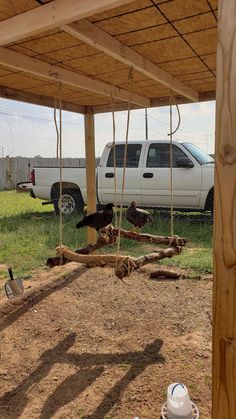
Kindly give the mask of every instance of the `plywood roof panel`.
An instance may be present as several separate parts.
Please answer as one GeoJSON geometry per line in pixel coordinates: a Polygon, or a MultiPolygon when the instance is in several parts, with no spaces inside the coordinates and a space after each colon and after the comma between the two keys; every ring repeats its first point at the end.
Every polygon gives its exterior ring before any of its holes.
{"type": "Polygon", "coordinates": [[[164,70],[165,70],[174,76],[179,76],[179,75],[195,73],[199,72],[206,71],[206,67],[202,61],[199,58],[195,57],[194,58],[190,58],[171,61],[164,63],[160,63],[159,66],[164,70]]]}
{"type": "Polygon", "coordinates": [[[108,33],[112,35],[117,35],[128,32],[143,29],[152,26],[161,24],[166,23],[166,20],[154,6],[152,7],[140,10],[124,15],[97,22],[97,26],[98,26],[102,29],[108,33]]]}
{"type": "Polygon", "coordinates": [[[128,85],[130,84],[122,84],[121,87],[125,89],[129,89],[132,92],[152,98],[157,97],[168,96],[170,92],[170,90],[162,85],[156,82],[148,81],[141,81],[134,84],[128,85]]]}
{"type": "Polygon", "coordinates": [[[39,6],[34,0],[24,0],[12,1],[0,0],[0,20],[3,20],[21,13],[39,6]]]}
{"type": "MultiPolygon", "coordinates": [[[[118,86],[122,85],[122,83],[127,83],[130,69],[127,67],[126,69],[104,73],[103,74],[99,74],[99,79],[111,84],[118,86]]],[[[150,83],[150,79],[141,73],[137,71],[133,71],[133,83],[140,81],[149,81],[150,83]]]]}
{"type": "Polygon", "coordinates": [[[59,50],[71,47],[76,45],[81,44],[81,42],[67,33],[63,31],[61,31],[54,34],[50,35],[29,41],[23,42],[21,42],[21,46],[26,48],[36,53],[41,54],[46,53],[52,51],[59,50]]]}
{"type": "Polygon", "coordinates": [[[41,80],[43,79],[36,79],[27,75],[20,73],[12,73],[10,74],[4,75],[0,77],[0,85],[18,89],[26,90],[29,88],[37,86],[41,86],[44,81],[41,80]]]}
{"type": "MultiPolygon", "coordinates": [[[[199,92],[214,91],[215,85],[217,26],[217,0],[154,0],[156,8],[151,0],[135,0],[123,6],[88,17],[90,21],[122,43],[142,55],[144,64],[149,60],[188,86],[199,92]]],[[[96,40],[90,45],[64,31],[60,28],[54,28],[50,30],[9,45],[4,47],[22,54],[69,70],[124,89],[128,89],[128,76],[130,67],[96,48],[96,40]]],[[[57,91],[57,83],[49,80],[0,66],[0,85],[42,95],[54,97],[57,91]]],[[[131,91],[149,98],[157,98],[169,95],[170,90],[139,71],[134,71],[131,91]]],[[[77,88],[70,88],[63,86],[64,100],[87,106],[109,104],[110,98],[77,88]]],[[[8,2],[0,0],[0,20],[37,7],[42,7],[34,0],[12,0],[8,2]]]]}
{"type": "Polygon", "coordinates": [[[201,57],[204,63],[206,63],[206,64],[211,70],[216,71],[216,54],[211,54],[209,55],[203,56],[201,57]]]}
{"type": "Polygon", "coordinates": [[[153,6],[150,0],[137,0],[139,1],[134,1],[128,4],[127,5],[112,9],[102,13],[96,14],[88,19],[92,22],[96,22],[107,19],[117,16],[119,16],[138,10],[153,6]]]}
{"type": "Polygon", "coordinates": [[[89,75],[94,75],[111,71],[117,71],[128,67],[120,62],[102,53],[98,53],[87,57],[81,57],[83,58],[67,61],[66,63],[58,64],[62,67],[73,70],[77,71],[82,72],[89,75]]]}
{"type": "Polygon", "coordinates": [[[77,45],[67,48],[61,49],[56,51],[48,52],[44,55],[56,61],[61,62],[67,61],[69,60],[78,59],[82,57],[84,57],[95,54],[98,54],[98,50],[95,48],[89,45],[84,43],[79,43],[81,44],[77,45]]]}
{"type": "Polygon", "coordinates": [[[164,61],[173,61],[177,59],[187,58],[195,56],[190,47],[184,42],[184,40],[179,37],[175,37],[167,39],[153,42],[133,47],[133,49],[141,54],[155,63],[160,63],[164,61]]]}
{"type": "Polygon", "coordinates": [[[164,39],[171,37],[177,36],[177,32],[176,31],[171,25],[167,23],[168,24],[164,24],[137,31],[127,33],[116,36],[117,39],[123,43],[129,46],[132,46],[154,41],[164,39]]]}
{"type": "Polygon", "coordinates": [[[178,79],[184,82],[187,82],[192,81],[205,79],[210,78],[212,78],[212,73],[209,71],[206,71],[202,72],[197,72],[189,74],[180,75],[179,74],[178,79]]]}
{"type": "Polygon", "coordinates": [[[199,92],[208,91],[212,91],[216,89],[216,79],[212,77],[208,79],[201,79],[193,81],[188,83],[188,85],[194,89],[197,88],[199,92]]]}
{"type": "Polygon", "coordinates": [[[198,55],[207,55],[215,52],[216,50],[217,38],[217,28],[211,28],[213,29],[209,29],[202,31],[196,32],[191,34],[185,35],[184,36],[188,43],[194,50],[198,55]]]}
{"type": "Polygon", "coordinates": [[[189,0],[185,1],[181,0],[176,0],[172,1],[168,1],[164,3],[159,5],[160,10],[162,11],[169,20],[174,21],[180,19],[187,18],[191,16],[197,15],[201,13],[205,13],[210,11],[210,8],[206,0],[189,0]]]}
{"type": "Polygon", "coordinates": [[[216,10],[218,5],[218,0],[208,0],[209,2],[209,3],[213,9],[214,10],[216,10]]]}
{"type": "Polygon", "coordinates": [[[207,13],[184,19],[174,22],[174,27],[182,34],[192,33],[196,31],[199,31],[218,26],[215,18],[212,12],[207,13]]]}

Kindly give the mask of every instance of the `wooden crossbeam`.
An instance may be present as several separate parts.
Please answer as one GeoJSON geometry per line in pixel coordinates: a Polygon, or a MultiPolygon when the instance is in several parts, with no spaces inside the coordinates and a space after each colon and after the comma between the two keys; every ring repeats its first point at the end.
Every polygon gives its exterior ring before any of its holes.
{"type": "MultiPolygon", "coordinates": [[[[1,86],[0,87],[0,97],[17,101],[34,104],[42,106],[50,107],[55,108],[55,100],[53,97],[45,96],[40,95],[28,92],[1,86]]],[[[86,113],[86,107],[72,103],[62,100],[62,110],[79,113],[84,114],[86,113]]]]}
{"type": "Polygon", "coordinates": [[[126,101],[130,100],[133,103],[143,107],[149,107],[151,101],[147,98],[133,93],[129,94],[128,90],[121,89],[99,80],[56,66],[52,65],[42,61],[8,49],[0,46],[0,64],[28,73],[48,79],[62,82],[63,84],[84,89],[90,91],[106,96],[110,97],[112,92],[113,97],[119,100],[126,101]]]}
{"type": "MultiPolygon", "coordinates": [[[[170,98],[168,95],[167,97],[153,98],[150,101],[150,107],[160,107],[169,106],[170,102],[170,98]]],[[[200,92],[199,95],[199,102],[202,102],[215,100],[215,91],[210,91],[208,92],[200,92]]],[[[111,112],[111,104],[108,104],[104,105],[96,105],[92,106],[92,109],[93,113],[106,113],[111,112]]],[[[187,104],[192,102],[191,100],[187,98],[180,95],[174,95],[173,98],[174,103],[179,104],[187,104]]],[[[113,107],[114,111],[122,111],[127,110],[127,103],[126,103],[118,102],[120,103],[115,103],[113,107]]],[[[132,105],[130,109],[139,109],[140,107],[136,105],[132,105]]]]}
{"type": "Polygon", "coordinates": [[[158,82],[183,96],[188,98],[192,101],[198,101],[199,97],[198,93],[159,67],[131,48],[125,45],[99,28],[94,24],[85,19],[80,21],[69,24],[62,27],[63,30],[98,49],[129,66],[131,66],[138,71],[150,78],[158,82]]]}
{"type": "Polygon", "coordinates": [[[76,20],[84,18],[94,14],[98,13],[130,3],[133,0],[101,0],[97,1],[93,0],[66,0],[55,0],[46,4],[7,19],[0,22],[0,31],[1,35],[0,40],[0,45],[5,45],[54,28],[76,20]]]}

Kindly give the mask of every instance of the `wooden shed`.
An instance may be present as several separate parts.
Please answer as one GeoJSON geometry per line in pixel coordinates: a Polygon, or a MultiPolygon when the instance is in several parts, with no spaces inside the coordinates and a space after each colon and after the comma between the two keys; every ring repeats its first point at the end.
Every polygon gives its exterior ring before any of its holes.
{"type": "Polygon", "coordinates": [[[215,193],[214,265],[213,322],[213,401],[212,418],[217,419],[236,419],[236,216],[236,124],[235,120],[236,102],[236,0],[66,0],[0,0],[0,97],[52,107],[58,90],[58,83],[62,84],[62,109],[84,114],[86,144],[88,209],[94,211],[96,204],[94,135],[94,113],[111,112],[111,95],[115,110],[126,110],[129,99],[132,108],[146,108],[167,105],[172,95],[176,103],[196,102],[216,99],[215,193]],[[130,69],[132,69],[132,83],[130,83],[130,69]]]}

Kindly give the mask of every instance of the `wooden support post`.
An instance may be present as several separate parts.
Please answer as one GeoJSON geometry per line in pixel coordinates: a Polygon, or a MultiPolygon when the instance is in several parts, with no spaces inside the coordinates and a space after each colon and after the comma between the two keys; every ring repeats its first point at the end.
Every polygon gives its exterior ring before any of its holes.
{"type": "MultiPolygon", "coordinates": [[[[87,212],[91,213],[96,211],[96,171],[95,148],[95,144],[94,121],[94,115],[91,111],[87,111],[85,115],[85,141],[86,163],[86,174],[87,196],[87,212]]],[[[87,242],[90,243],[96,241],[97,235],[95,230],[89,227],[87,229],[87,242]]]]}
{"type": "Polygon", "coordinates": [[[235,116],[236,111],[236,13],[235,0],[219,0],[218,7],[218,14],[219,18],[218,29],[217,70],[216,119],[215,179],[215,205],[214,240],[214,275],[213,298],[213,404],[212,415],[213,419],[236,419],[236,413],[236,120],[235,116]]]}

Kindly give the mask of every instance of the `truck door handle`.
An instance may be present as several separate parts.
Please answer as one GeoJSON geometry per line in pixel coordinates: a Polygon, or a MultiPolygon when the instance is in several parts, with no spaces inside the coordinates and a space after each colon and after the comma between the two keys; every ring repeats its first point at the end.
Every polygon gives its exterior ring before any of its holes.
{"type": "Polygon", "coordinates": [[[114,177],[114,173],[106,173],[105,176],[107,178],[113,178],[114,177]]]}
{"type": "Polygon", "coordinates": [[[147,172],[148,173],[144,173],[143,176],[145,178],[152,178],[153,177],[153,173],[147,172]]]}

